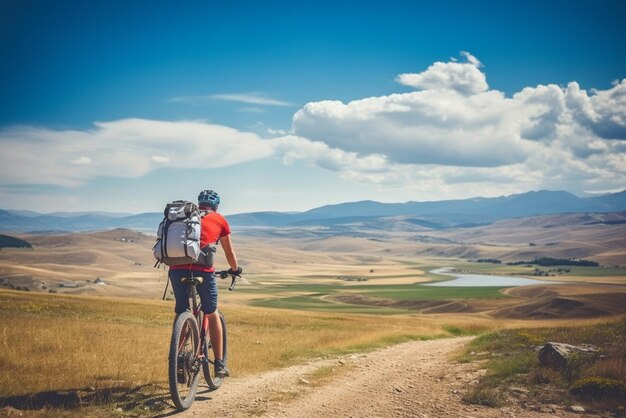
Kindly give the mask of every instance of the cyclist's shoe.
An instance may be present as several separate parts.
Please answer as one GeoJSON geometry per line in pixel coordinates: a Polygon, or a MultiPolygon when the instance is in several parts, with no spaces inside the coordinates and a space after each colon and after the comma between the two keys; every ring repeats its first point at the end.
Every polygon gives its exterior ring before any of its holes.
{"type": "Polygon", "coordinates": [[[229,369],[226,366],[222,360],[215,359],[214,363],[215,367],[215,373],[216,377],[220,378],[224,378],[230,375],[229,369]]]}

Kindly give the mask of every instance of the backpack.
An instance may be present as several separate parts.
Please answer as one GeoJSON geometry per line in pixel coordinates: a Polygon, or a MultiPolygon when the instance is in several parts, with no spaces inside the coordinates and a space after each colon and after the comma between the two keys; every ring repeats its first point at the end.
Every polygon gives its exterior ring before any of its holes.
{"type": "Polygon", "coordinates": [[[157,240],[153,248],[153,255],[157,260],[155,267],[162,263],[169,266],[187,264],[202,264],[208,266],[213,266],[213,254],[216,250],[216,245],[208,245],[204,248],[200,248],[201,224],[202,214],[194,203],[182,200],[178,200],[167,204],[164,211],[164,217],[158,227],[157,240]]]}

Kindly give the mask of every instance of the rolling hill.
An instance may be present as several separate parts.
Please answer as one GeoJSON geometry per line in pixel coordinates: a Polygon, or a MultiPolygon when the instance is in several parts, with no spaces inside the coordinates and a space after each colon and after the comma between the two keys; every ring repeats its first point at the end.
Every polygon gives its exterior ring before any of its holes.
{"type": "MultiPolygon", "coordinates": [[[[560,191],[541,191],[491,198],[480,197],[461,200],[395,203],[385,203],[370,201],[352,202],[324,206],[300,213],[277,212],[259,212],[229,215],[229,222],[235,227],[257,228],[262,227],[312,228],[320,227],[340,233],[353,234],[364,229],[406,231],[431,230],[484,225],[500,220],[540,215],[591,212],[600,213],[626,210],[626,190],[618,193],[586,198],[581,198],[569,193],[560,191]]],[[[23,232],[37,232],[64,231],[71,232],[104,230],[118,228],[126,228],[151,232],[155,231],[162,217],[161,211],[131,215],[97,212],[39,214],[31,211],[0,210],[0,231],[23,232]]]]}

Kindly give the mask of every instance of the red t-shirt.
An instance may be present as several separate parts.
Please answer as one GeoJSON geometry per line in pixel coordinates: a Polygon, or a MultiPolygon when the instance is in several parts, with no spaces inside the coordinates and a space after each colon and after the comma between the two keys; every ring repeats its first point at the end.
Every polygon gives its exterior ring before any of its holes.
{"type": "MultiPolygon", "coordinates": [[[[229,225],[225,218],[220,214],[216,212],[209,212],[202,218],[201,225],[201,231],[200,244],[202,249],[206,245],[216,243],[219,239],[228,235],[231,233],[229,225]]],[[[190,270],[206,272],[212,272],[216,270],[213,266],[209,267],[201,264],[187,264],[181,265],[170,266],[170,269],[177,270],[190,270]]]]}

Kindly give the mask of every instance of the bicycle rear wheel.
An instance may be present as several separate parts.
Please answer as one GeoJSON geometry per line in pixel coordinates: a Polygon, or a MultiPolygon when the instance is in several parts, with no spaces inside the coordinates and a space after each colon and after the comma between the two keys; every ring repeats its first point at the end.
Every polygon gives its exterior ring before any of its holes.
{"type": "MultiPolygon", "coordinates": [[[[219,388],[223,382],[223,378],[218,377],[215,375],[214,364],[215,356],[212,350],[210,339],[206,338],[205,344],[203,348],[205,355],[209,362],[203,362],[203,373],[208,386],[211,390],[215,390],[219,388]]],[[[223,358],[224,363],[227,365],[228,352],[227,339],[227,329],[225,319],[223,314],[219,312],[220,321],[222,326],[222,336],[223,358]]]]}
{"type": "Polygon", "coordinates": [[[188,409],[191,405],[195,398],[199,382],[201,361],[195,357],[199,346],[199,333],[197,323],[191,312],[187,311],[178,315],[175,320],[170,345],[168,367],[170,392],[174,403],[177,408],[181,410],[188,409]]]}

